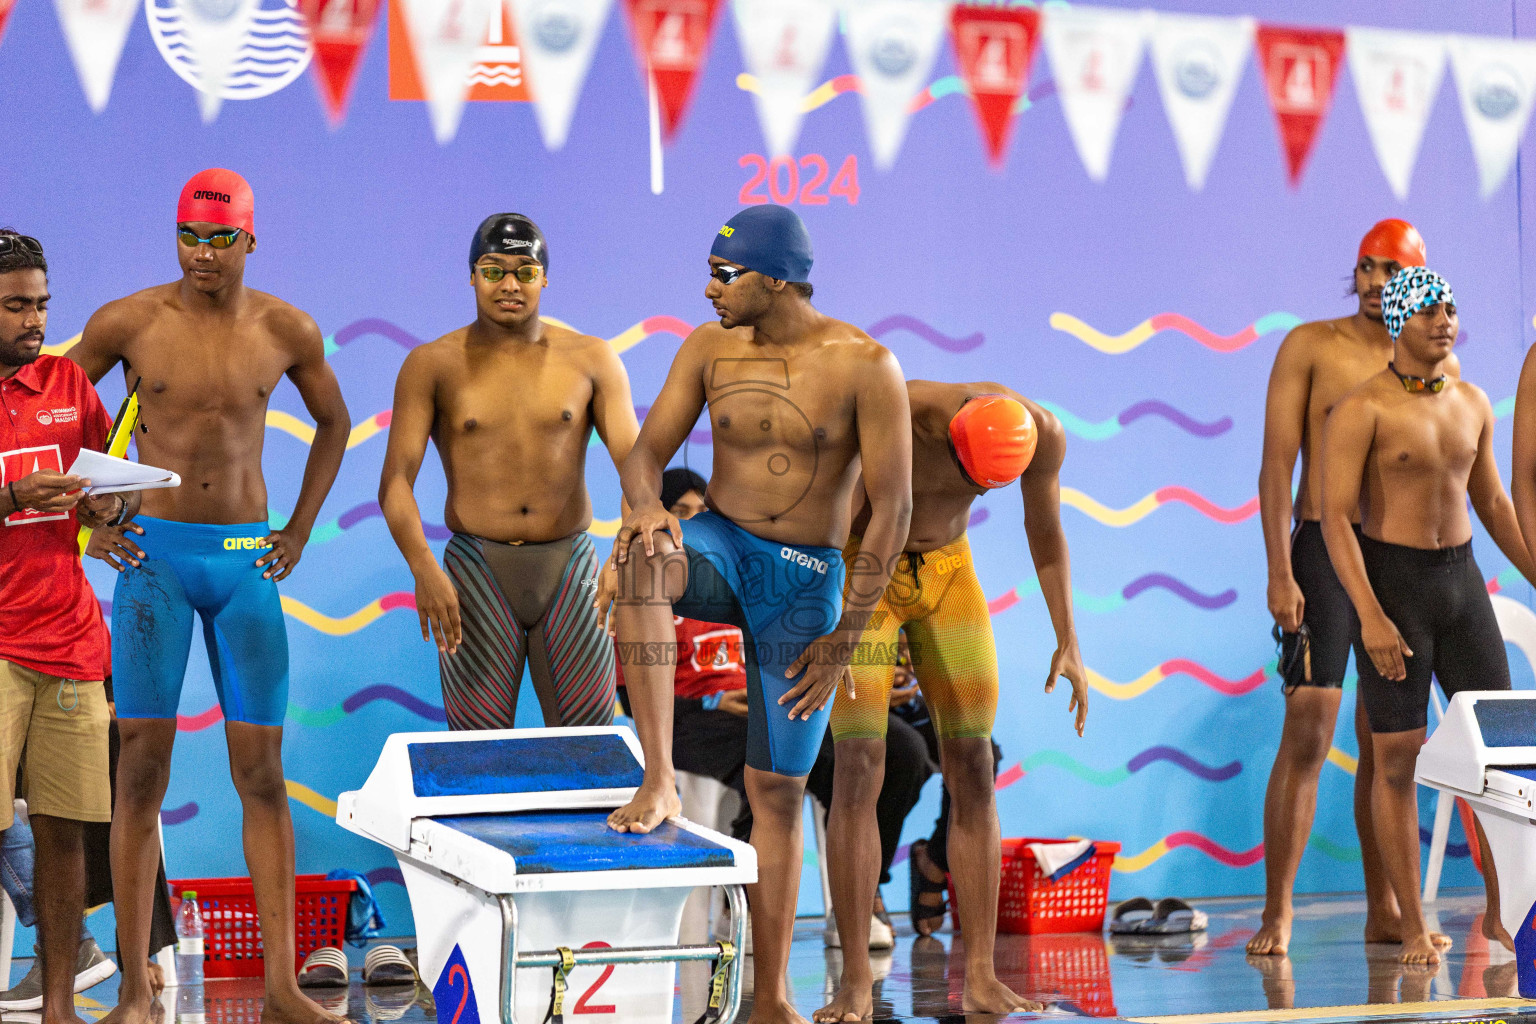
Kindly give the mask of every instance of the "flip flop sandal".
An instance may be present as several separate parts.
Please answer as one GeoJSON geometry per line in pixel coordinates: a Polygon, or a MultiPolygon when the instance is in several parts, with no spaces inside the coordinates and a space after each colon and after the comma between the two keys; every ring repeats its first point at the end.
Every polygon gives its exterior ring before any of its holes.
{"type": "Polygon", "coordinates": [[[1112,934],[1140,934],[1147,931],[1147,926],[1155,916],[1155,907],[1151,900],[1145,897],[1136,897],[1118,904],[1114,912],[1109,929],[1112,934]]]}
{"type": "Polygon", "coordinates": [[[943,918],[948,911],[947,894],[947,881],[931,881],[916,864],[914,857],[920,847],[925,852],[928,846],[927,840],[916,840],[912,844],[909,856],[909,915],[914,928],[918,922],[943,918]],[[936,905],[922,902],[921,896],[937,894],[941,896],[941,901],[936,905]]]}
{"type": "Polygon", "coordinates": [[[327,946],[316,949],[308,955],[299,973],[297,981],[301,988],[345,988],[349,981],[349,966],[345,952],[339,948],[327,946]]]}
{"type": "Polygon", "coordinates": [[[374,947],[366,955],[363,970],[363,983],[368,986],[415,984],[417,980],[416,970],[400,949],[392,945],[385,944],[374,947]]]}
{"type": "Polygon", "coordinates": [[[1207,915],[1202,911],[1195,909],[1182,899],[1170,897],[1159,900],[1151,919],[1142,928],[1143,933],[1158,934],[1174,934],[1205,931],[1208,924],[1207,915]]]}

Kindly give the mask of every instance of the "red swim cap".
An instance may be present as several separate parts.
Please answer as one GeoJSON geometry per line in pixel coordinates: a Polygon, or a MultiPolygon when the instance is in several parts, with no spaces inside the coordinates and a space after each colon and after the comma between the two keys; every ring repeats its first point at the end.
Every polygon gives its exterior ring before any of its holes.
{"type": "Polygon", "coordinates": [[[241,229],[254,236],[253,220],[254,200],[252,189],[242,176],[231,170],[220,168],[210,168],[195,175],[183,186],[178,203],[176,223],[207,222],[241,229]]]}
{"type": "Polygon", "coordinates": [[[1028,409],[1018,401],[1001,395],[980,395],[967,401],[949,423],[949,433],[954,450],[967,476],[980,487],[993,488],[1005,486],[1018,478],[1030,463],[1037,444],[1036,425],[1028,409]]]}
{"type": "Polygon", "coordinates": [[[1424,241],[1414,225],[1401,219],[1389,218],[1378,222],[1366,234],[1360,244],[1357,260],[1370,256],[1395,261],[1405,267],[1426,265],[1426,250],[1424,241]]]}

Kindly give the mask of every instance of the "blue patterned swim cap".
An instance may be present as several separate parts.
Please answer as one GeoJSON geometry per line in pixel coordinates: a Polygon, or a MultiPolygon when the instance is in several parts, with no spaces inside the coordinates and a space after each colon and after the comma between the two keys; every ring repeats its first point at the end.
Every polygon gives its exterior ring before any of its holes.
{"type": "Polygon", "coordinates": [[[1424,267],[1406,267],[1395,274],[1384,287],[1381,296],[1382,315],[1390,337],[1396,341],[1404,324],[1413,314],[1430,305],[1455,302],[1451,287],[1442,276],[1424,267]]]}

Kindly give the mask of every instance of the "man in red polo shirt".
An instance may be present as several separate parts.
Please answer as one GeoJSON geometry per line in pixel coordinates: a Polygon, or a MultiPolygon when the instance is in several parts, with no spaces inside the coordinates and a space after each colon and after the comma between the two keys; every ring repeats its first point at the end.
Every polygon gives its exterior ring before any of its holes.
{"type": "Polygon", "coordinates": [[[84,905],[83,821],[109,821],[108,710],[102,681],[106,636],[99,604],[82,570],[76,539],[80,525],[101,526],[128,516],[136,504],[119,495],[83,496],[88,481],[64,473],[82,448],[103,450],[111,420],[82,369],[66,359],[41,354],[49,300],[46,262],[40,243],[6,228],[0,231],[0,795],[0,830],[12,825],[15,776],[25,748],[24,785],[36,847],[37,912],[43,962],[43,1024],[83,1024],[73,1009],[73,987],[84,905]]]}

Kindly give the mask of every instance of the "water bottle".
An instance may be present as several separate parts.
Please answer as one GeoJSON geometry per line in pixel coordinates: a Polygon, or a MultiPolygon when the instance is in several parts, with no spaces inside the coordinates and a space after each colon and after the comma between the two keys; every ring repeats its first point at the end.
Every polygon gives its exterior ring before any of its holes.
{"type": "Polygon", "coordinates": [[[177,1011],[177,1019],[190,1019],[196,1024],[203,1020],[204,942],[204,924],[195,892],[188,891],[183,893],[177,916],[176,927],[178,937],[176,959],[176,970],[179,987],[177,1011]]]}

